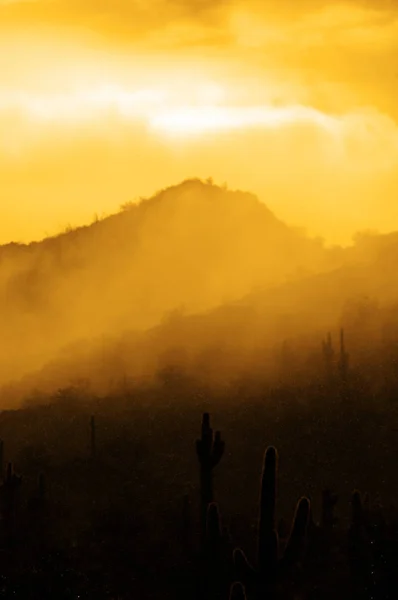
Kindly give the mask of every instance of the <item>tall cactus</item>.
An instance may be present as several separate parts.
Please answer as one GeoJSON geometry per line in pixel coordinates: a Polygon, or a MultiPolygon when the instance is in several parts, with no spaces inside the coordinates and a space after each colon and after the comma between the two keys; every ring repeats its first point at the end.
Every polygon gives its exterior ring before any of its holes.
{"type": "Polygon", "coordinates": [[[206,530],[207,513],[208,505],[213,502],[213,470],[219,463],[224,453],[225,447],[225,443],[221,438],[221,434],[218,430],[213,437],[213,431],[210,425],[210,417],[209,413],[204,413],[202,419],[201,438],[196,441],[196,450],[200,466],[200,492],[202,535],[202,540],[204,539],[206,530]]]}
{"type": "Polygon", "coordinates": [[[242,550],[236,549],[234,553],[234,559],[238,576],[248,588],[256,589],[259,598],[267,593],[271,599],[275,591],[275,587],[279,580],[284,581],[290,577],[302,556],[306,539],[310,510],[310,501],[306,498],[301,498],[297,505],[291,531],[283,553],[279,553],[279,539],[275,524],[278,457],[275,447],[268,447],[265,453],[261,484],[257,563],[255,569],[251,566],[242,550]]]}

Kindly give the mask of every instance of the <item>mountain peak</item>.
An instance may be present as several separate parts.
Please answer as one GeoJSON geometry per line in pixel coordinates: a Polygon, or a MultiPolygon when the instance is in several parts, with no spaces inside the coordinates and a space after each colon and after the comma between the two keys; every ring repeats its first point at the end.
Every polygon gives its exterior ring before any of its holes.
{"type": "Polygon", "coordinates": [[[316,270],[323,258],[323,252],[319,245],[301,236],[276,218],[256,196],[248,192],[232,191],[208,181],[190,179],[160,191],[151,198],[130,204],[118,213],[92,224],[27,246],[11,245],[0,248],[0,310],[4,325],[2,333],[4,356],[0,356],[0,370],[9,373],[39,366],[60,348],[79,339],[118,333],[134,328],[142,330],[155,325],[170,311],[183,306],[187,313],[203,312],[244,296],[253,289],[283,282],[292,271],[301,268],[316,270]],[[25,349],[21,358],[21,343],[25,349]]]}
{"type": "Polygon", "coordinates": [[[193,207],[214,208],[218,205],[222,205],[229,209],[239,206],[241,210],[261,210],[264,216],[277,220],[273,213],[268,209],[264,203],[260,201],[256,195],[250,192],[228,189],[226,184],[220,186],[214,183],[212,179],[202,180],[198,178],[189,178],[176,185],[169,186],[158,191],[151,197],[147,199],[141,198],[140,203],[130,202],[126,203],[122,208],[125,210],[129,210],[139,206],[150,208],[157,206],[161,203],[174,205],[176,208],[181,209],[187,206],[193,207]]]}

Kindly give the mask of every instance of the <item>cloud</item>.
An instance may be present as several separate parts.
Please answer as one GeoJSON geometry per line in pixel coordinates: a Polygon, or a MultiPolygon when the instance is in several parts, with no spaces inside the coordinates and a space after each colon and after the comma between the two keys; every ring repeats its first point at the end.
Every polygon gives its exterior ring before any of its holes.
{"type": "Polygon", "coordinates": [[[125,53],[119,60],[137,62],[150,55],[166,66],[199,57],[209,65],[223,63],[225,69],[255,73],[258,78],[268,71],[279,70],[283,78],[300,80],[302,85],[313,87],[320,108],[327,108],[331,98],[335,97],[334,110],[339,110],[338,104],[351,98],[351,105],[375,105],[396,116],[398,45],[398,17],[389,0],[339,2],[308,0],[267,0],[232,0],[150,0],[109,0],[104,2],[73,0],[38,0],[27,2],[0,3],[0,33],[4,49],[0,58],[3,77],[18,62],[16,69],[24,70],[23,63],[28,64],[27,77],[39,76],[41,68],[35,61],[35,47],[48,41],[47,47],[54,43],[54,52],[47,52],[47,60],[59,61],[58,73],[64,68],[68,55],[75,68],[79,70],[79,61],[73,48],[83,48],[82,56],[91,52],[93,62],[103,62],[105,50],[110,55],[125,53]],[[15,44],[16,35],[12,28],[21,29],[24,41],[15,44]],[[6,47],[14,44],[11,61],[6,47]],[[61,41],[65,48],[62,52],[61,41]]]}
{"type": "Polygon", "coordinates": [[[129,32],[140,39],[152,31],[175,25],[179,22],[196,26],[225,28],[231,14],[244,11],[265,22],[294,23],[311,25],[311,21],[318,27],[346,26],[348,22],[353,24],[359,11],[371,18],[372,14],[390,13],[388,0],[371,3],[367,2],[349,2],[345,3],[315,0],[271,0],[265,1],[251,0],[163,0],[107,0],[99,3],[95,0],[27,0],[20,1],[0,0],[1,21],[5,23],[38,22],[62,26],[87,27],[104,35],[112,36],[118,32],[119,37],[127,36],[129,32]]]}
{"type": "MultiPolygon", "coordinates": [[[[134,0],[83,1],[49,0],[0,2],[0,104],[9,103],[1,109],[2,178],[11,209],[23,200],[25,208],[58,197],[60,226],[69,218],[82,223],[89,215],[82,212],[80,197],[87,197],[87,213],[112,211],[132,194],[145,194],[189,176],[214,177],[279,201],[271,207],[285,217],[308,224],[314,205],[320,213],[310,222],[320,230],[328,225],[337,200],[347,231],[352,234],[358,213],[364,223],[376,218],[382,227],[398,220],[395,209],[387,207],[381,216],[376,205],[383,193],[383,202],[390,203],[398,185],[392,174],[397,159],[398,87],[398,19],[390,1],[333,2],[309,0],[236,0],[232,1],[134,0]],[[61,110],[69,111],[82,96],[96,94],[97,88],[117,87],[124,96],[139,90],[174,89],[181,103],[174,106],[174,113],[190,101],[196,82],[210,82],[223,86],[236,123],[253,120],[253,108],[271,103],[283,107],[301,105],[338,123],[336,136],[316,128],[284,127],[276,133],[259,125],[257,131],[225,130],[222,136],[178,144],[162,136],[156,144],[146,130],[145,120],[139,124],[128,116],[120,117],[116,106],[107,107],[100,119],[85,119],[91,107],[83,106],[80,120],[44,119],[61,110]],[[94,163],[101,178],[85,172],[81,165],[94,163]],[[283,169],[287,163],[294,176],[288,182],[283,169]],[[259,158],[255,170],[246,147],[259,158]],[[306,189],[308,197],[294,200],[299,189],[306,189]],[[130,156],[137,156],[134,177],[131,173],[130,156]],[[73,211],[68,197],[74,198],[73,211]],[[351,208],[349,198],[356,198],[351,208]]],[[[183,115],[162,114],[163,124],[191,116],[185,109],[183,115]]],[[[38,216],[52,231],[57,226],[44,212],[38,216]]],[[[205,118],[213,119],[212,109],[205,118]]]]}
{"type": "Polygon", "coordinates": [[[264,110],[252,111],[249,106],[225,112],[224,118],[232,119],[232,126],[213,132],[214,114],[199,113],[199,117],[206,120],[207,133],[187,137],[169,136],[168,129],[175,119],[187,118],[183,110],[162,111],[153,131],[147,132],[150,120],[139,122],[124,115],[114,115],[105,108],[89,120],[53,120],[25,123],[21,116],[12,121],[7,113],[0,122],[3,133],[1,149],[2,210],[4,214],[0,235],[25,240],[61,230],[68,222],[75,224],[90,222],[94,213],[114,212],[123,201],[142,195],[151,195],[155,190],[193,176],[205,178],[211,175],[220,183],[226,181],[230,187],[254,191],[280,217],[294,224],[307,226],[312,233],[320,233],[333,240],[347,241],[357,229],[376,228],[388,230],[398,225],[398,209],[394,198],[398,192],[398,182],[394,174],[398,169],[398,127],[393,120],[375,110],[357,111],[333,117],[302,107],[297,114],[281,108],[273,115],[264,110]]]}
{"type": "Polygon", "coordinates": [[[191,45],[239,48],[266,48],[284,58],[315,49],[321,50],[323,46],[343,48],[354,46],[357,51],[372,53],[398,46],[396,11],[391,10],[390,2],[338,2],[307,0],[270,0],[260,2],[256,0],[150,0],[110,0],[100,3],[95,0],[46,0],[12,1],[7,0],[0,3],[0,28],[6,32],[8,27],[56,27],[59,32],[69,29],[98,42],[134,47],[141,46],[152,52],[163,47],[180,48],[191,45]]]}
{"type": "Polygon", "coordinates": [[[359,3],[324,3],[321,8],[313,3],[307,3],[307,7],[314,10],[303,11],[297,18],[281,18],[280,14],[255,13],[243,5],[239,5],[230,14],[229,26],[235,40],[233,46],[242,63],[255,64],[259,72],[272,68],[288,78],[294,78],[312,92],[312,100],[320,109],[338,111],[359,106],[375,106],[398,119],[398,109],[395,102],[398,92],[398,14],[387,9],[387,2],[367,7],[359,3]]]}

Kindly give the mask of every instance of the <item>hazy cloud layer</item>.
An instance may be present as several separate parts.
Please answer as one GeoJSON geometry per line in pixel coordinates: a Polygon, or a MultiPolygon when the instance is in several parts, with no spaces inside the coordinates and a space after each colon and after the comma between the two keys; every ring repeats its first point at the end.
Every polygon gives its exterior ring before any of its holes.
{"type": "Polygon", "coordinates": [[[192,176],[209,177],[256,192],[282,217],[328,236],[331,227],[335,239],[339,222],[344,240],[356,229],[371,226],[382,229],[398,227],[396,198],[398,63],[398,11],[396,2],[326,2],[286,0],[235,2],[145,0],[96,2],[35,0],[24,2],[0,1],[0,170],[2,190],[0,240],[36,238],[59,229],[68,222],[85,222],[96,212],[112,212],[125,200],[192,176]],[[310,107],[319,112],[312,125],[285,122],[281,128],[254,126],[178,141],[150,127],[153,120],[181,118],[186,105],[198,105],[212,102],[240,112],[237,120],[250,120],[257,109],[269,105],[310,107]],[[124,110],[123,97],[137,93],[148,112],[124,110]],[[164,116],[163,94],[175,94],[169,113],[164,116]],[[208,100],[207,89],[215,84],[221,88],[220,98],[208,100]],[[111,85],[120,91],[107,103],[102,101],[111,85]],[[151,115],[152,101],[145,94],[159,94],[151,115]]]}

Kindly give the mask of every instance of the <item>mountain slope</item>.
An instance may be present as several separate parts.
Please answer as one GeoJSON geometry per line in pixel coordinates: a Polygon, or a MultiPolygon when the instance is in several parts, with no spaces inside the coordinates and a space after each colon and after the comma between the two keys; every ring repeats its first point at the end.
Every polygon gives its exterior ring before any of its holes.
{"type": "Polygon", "coordinates": [[[307,239],[281,222],[253,194],[228,191],[217,186],[197,180],[190,180],[158,193],[152,198],[130,206],[126,210],[86,227],[27,246],[9,245],[0,248],[0,327],[3,343],[0,353],[0,381],[16,377],[33,368],[38,368],[60,348],[78,339],[96,337],[103,334],[116,334],[131,328],[145,329],[158,323],[165,313],[182,306],[188,313],[206,310],[241,297],[257,287],[278,284],[299,271],[319,272],[324,269],[327,254],[319,242],[307,239]]]}
{"type": "Polygon", "coordinates": [[[10,343],[3,343],[3,381],[17,380],[25,373],[31,373],[19,383],[3,391],[2,397],[19,399],[37,388],[52,390],[78,379],[91,379],[96,390],[104,391],[125,376],[152,377],[171,365],[179,366],[205,380],[224,381],[243,373],[258,376],[276,368],[272,363],[285,338],[296,340],[297,357],[304,363],[307,350],[313,346],[318,354],[320,340],[330,328],[346,327],[353,361],[378,351],[386,341],[398,340],[398,233],[382,235],[361,234],[353,247],[325,249],[317,242],[301,236],[276,219],[253,195],[227,191],[211,185],[190,181],[164,191],[152,198],[94,225],[27,247],[3,247],[0,253],[1,303],[2,331],[7,333],[10,343]]]}
{"type": "MultiPolygon", "coordinates": [[[[156,326],[146,331],[126,331],[122,334],[83,341],[65,349],[43,368],[3,391],[3,398],[19,400],[30,395],[35,389],[50,393],[78,381],[89,381],[91,389],[98,393],[109,393],[126,378],[139,383],[170,376],[174,369],[205,384],[215,385],[229,383],[245,375],[246,383],[273,379],[284,368],[283,380],[300,377],[310,367],[312,374],[322,372],[321,340],[332,330],[335,345],[339,328],[344,326],[352,365],[367,364],[366,371],[381,364],[388,371],[389,352],[398,346],[398,275],[380,267],[381,254],[377,259],[371,253],[369,262],[357,262],[326,273],[310,276],[250,294],[238,301],[228,303],[206,312],[189,315],[176,311],[156,326]],[[288,340],[289,359],[282,357],[285,340],[288,340]]],[[[188,397],[192,390],[179,385],[180,392],[185,390],[188,397]]],[[[393,244],[396,253],[398,248],[393,244]]]]}

